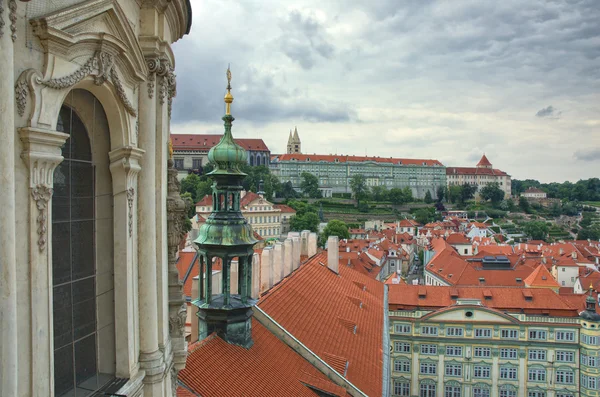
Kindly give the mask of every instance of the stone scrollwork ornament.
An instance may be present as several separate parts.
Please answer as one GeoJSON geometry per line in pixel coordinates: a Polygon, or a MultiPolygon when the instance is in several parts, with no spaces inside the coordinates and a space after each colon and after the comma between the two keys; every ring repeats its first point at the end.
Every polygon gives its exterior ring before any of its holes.
{"type": "Polygon", "coordinates": [[[135,190],[132,186],[127,190],[128,212],[128,226],[129,236],[132,237],[133,231],[133,203],[135,194],[135,190]]]}
{"type": "Polygon", "coordinates": [[[146,63],[149,71],[148,78],[148,85],[147,83],[148,91],[148,95],[151,100],[154,94],[155,78],[156,74],[160,67],[160,59],[156,58],[147,58],[146,63]]]}
{"type": "Polygon", "coordinates": [[[17,38],[17,33],[16,35],[17,27],[16,29],[17,13],[17,5],[16,0],[9,0],[8,5],[10,11],[9,18],[11,22],[11,26],[10,26],[12,34],[11,35],[12,41],[15,42],[17,38]]]}
{"type": "Polygon", "coordinates": [[[4,5],[2,0],[0,0],[0,38],[2,37],[4,32],[3,31],[5,25],[4,18],[4,5]]]}
{"type": "Polygon", "coordinates": [[[53,193],[53,189],[45,185],[36,185],[32,190],[32,195],[38,210],[38,215],[37,219],[38,227],[37,231],[38,235],[38,246],[40,251],[42,251],[46,248],[47,242],[47,209],[48,203],[51,198],[53,193]]]}
{"type": "Polygon", "coordinates": [[[18,80],[15,86],[15,97],[17,105],[18,115],[24,116],[27,101],[30,91],[34,89],[32,83],[35,83],[50,88],[59,90],[70,88],[89,76],[93,76],[95,85],[101,85],[110,80],[114,86],[118,97],[129,114],[135,117],[137,116],[137,112],[127,97],[126,93],[120,78],[112,55],[102,51],[97,51],[94,55],[85,62],[78,70],[66,76],[44,80],[40,73],[31,69],[24,72],[18,80]],[[33,76],[32,81],[30,81],[28,76],[33,76]]]}

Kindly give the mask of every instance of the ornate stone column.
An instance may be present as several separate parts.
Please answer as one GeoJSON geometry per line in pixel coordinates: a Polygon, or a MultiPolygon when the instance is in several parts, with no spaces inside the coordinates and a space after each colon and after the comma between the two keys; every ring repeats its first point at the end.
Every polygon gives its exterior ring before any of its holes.
{"type": "Polygon", "coordinates": [[[0,268],[0,395],[13,396],[18,395],[17,370],[17,310],[15,234],[15,169],[14,146],[15,135],[14,112],[14,66],[13,43],[15,37],[16,5],[15,0],[0,0],[0,65],[0,69],[3,73],[0,83],[0,206],[0,252],[2,256],[0,268]],[[14,38],[7,31],[9,19],[14,38]]]}
{"type": "Polygon", "coordinates": [[[142,169],[139,175],[138,196],[138,211],[141,215],[138,220],[138,234],[139,310],[140,324],[139,328],[140,336],[140,366],[147,372],[144,381],[144,395],[152,397],[162,396],[162,383],[165,366],[163,352],[159,350],[158,329],[158,306],[157,273],[160,267],[157,262],[156,227],[156,164],[155,160],[156,146],[156,101],[148,95],[150,82],[144,82],[138,91],[139,103],[139,146],[147,153],[141,161],[142,169]]]}
{"type": "MultiPolygon", "coordinates": [[[[168,159],[168,170],[167,222],[168,240],[168,280],[169,302],[169,331],[171,339],[173,355],[173,365],[171,369],[171,384],[174,391],[176,387],[176,381],[178,372],[185,367],[187,355],[187,344],[185,340],[184,332],[187,310],[176,264],[179,245],[185,235],[184,229],[187,216],[187,210],[191,203],[183,200],[180,195],[180,184],[177,178],[177,171],[174,167],[173,159],[168,159]]],[[[175,390],[172,395],[175,396],[175,390]]]]}
{"type": "Polygon", "coordinates": [[[30,298],[31,306],[29,310],[31,318],[31,331],[32,395],[41,397],[49,395],[53,389],[53,367],[52,332],[53,328],[52,317],[53,308],[52,301],[52,245],[52,229],[50,223],[52,218],[51,207],[51,201],[53,190],[53,178],[54,170],[62,161],[61,148],[70,135],[55,131],[27,127],[19,129],[20,138],[23,144],[22,158],[29,170],[29,187],[31,193],[29,197],[29,250],[30,298]]]}
{"type": "Polygon", "coordinates": [[[114,241],[114,263],[120,266],[115,266],[114,283],[115,302],[118,302],[119,310],[115,310],[115,327],[124,332],[117,332],[115,341],[116,353],[116,377],[133,379],[137,373],[137,365],[138,359],[136,347],[136,337],[135,333],[139,319],[138,313],[136,309],[137,300],[137,284],[138,274],[135,268],[138,242],[137,217],[137,176],[141,168],[139,163],[145,153],[141,149],[130,146],[126,146],[114,150],[109,153],[111,171],[113,186],[113,197],[114,215],[113,219],[114,241]]]}

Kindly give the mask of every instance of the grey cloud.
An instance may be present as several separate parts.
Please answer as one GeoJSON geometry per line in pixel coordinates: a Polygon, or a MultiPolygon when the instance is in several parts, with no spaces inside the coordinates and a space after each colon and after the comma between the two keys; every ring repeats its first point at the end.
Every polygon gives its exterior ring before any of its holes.
{"type": "Polygon", "coordinates": [[[600,148],[596,149],[590,149],[578,150],[574,152],[573,156],[576,160],[589,162],[596,161],[600,160],[600,148]]]}
{"type": "Polygon", "coordinates": [[[553,106],[550,105],[546,107],[541,109],[536,113],[536,117],[545,118],[559,118],[562,112],[561,111],[557,111],[553,106]]]}
{"type": "Polygon", "coordinates": [[[298,10],[291,10],[288,15],[280,24],[282,33],[278,40],[280,44],[280,50],[292,60],[298,62],[303,69],[311,69],[320,58],[330,59],[335,51],[334,46],[330,43],[324,28],[314,15],[309,12],[302,12],[298,10]]]}

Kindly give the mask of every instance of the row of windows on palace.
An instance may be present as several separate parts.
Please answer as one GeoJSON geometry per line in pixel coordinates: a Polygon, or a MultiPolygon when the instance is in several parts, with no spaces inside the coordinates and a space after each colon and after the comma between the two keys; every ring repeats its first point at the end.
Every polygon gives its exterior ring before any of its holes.
{"type": "MultiPolygon", "coordinates": [[[[556,330],[554,340],[564,342],[576,342],[576,331],[556,330]]],[[[548,340],[548,334],[547,330],[533,329],[528,330],[528,340],[548,340]]],[[[473,328],[473,334],[475,338],[492,338],[493,328],[473,328]]],[[[519,339],[519,330],[515,329],[500,329],[500,339],[519,339]]],[[[461,327],[447,327],[445,330],[445,336],[462,337],[465,335],[465,329],[461,327]]],[[[412,325],[408,324],[394,324],[394,333],[401,334],[412,334],[412,325]]],[[[438,336],[438,327],[434,326],[422,326],[420,329],[420,334],[430,336],[438,336]]],[[[588,335],[582,335],[582,340],[585,336],[586,340],[584,343],[593,340],[595,345],[598,338],[594,337],[591,340],[588,335]]]]}
{"type": "Polygon", "coordinates": [[[255,230],[261,237],[272,236],[278,236],[280,231],[280,229],[278,228],[267,228],[265,229],[255,229],[255,230]]]}
{"type": "Polygon", "coordinates": [[[430,176],[436,177],[445,176],[445,172],[435,170],[427,169],[414,168],[398,170],[393,170],[393,175],[387,168],[347,168],[345,169],[338,167],[307,166],[305,167],[282,167],[280,173],[283,175],[296,175],[302,172],[309,172],[333,174],[341,174],[336,177],[350,176],[357,173],[361,173],[365,175],[371,174],[376,175],[385,175],[390,176],[390,174],[396,177],[413,175],[430,176]]]}
{"type": "MultiPolygon", "coordinates": [[[[555,362],[575,363],[575,351],[563,350],[555,350],[555,362]]],[[[547,349],[531,348],[527,352],[529,361],[539,361],[543,362],[547,361],[547,349]]],[[[455,345],[447,345],[445,348],[445,357],[463,357],[464,350],[465,346],[455,345]]],[[[509,360],[514,359],[518,359],[518,348],[499,348],[499,354],[500,358],[509,360]]],[[[600,368],[600,357],[586,355],[582,353],[580,356],[581,363],[587,366],[600,368]]],[[[492,348],[478,346],[473,348],[473,357],[478,358],[488,358],[492,357],[492,348]]],[[[438,355],[438,346],[434,344],[420,344],[420,353],[423,355],[438,355]]],[[[394,352],[399,353],[411,353],[411,344],[406,342],[394,342],[394,352]]],[[[398,358],[398,360],[403,360],[403,358],[398,358]]]]}
{"type": "MultiPolygon", "coordinates": [[[[395,380],[393,387],[393,396],[410,396],[410,381],[406,380],[395,380]]],[[[437,384],[424,381],[420,383],[419,393],[419,397],[436,397],[437,384]]],[[[462,385],[454,383],[444,386],[444,397],[462,397],[462,385]]],[[[475,385],[472,390],[472,397],[490,397],[491,393],[491,388],[487,385],[475,385]]],[[[499,397],[516,397],[518,392],[517,387],[501,386],[499,392],[499,397]]],[[[527,397],[546,397],[546,392],[538,390],[527,391],[527,397]]],[[[556,397],[574,397],[574,394],[569,392],[558,392],[553,395],[556,397]]]]}
{"type": "MultiPolygon", "coordinates": [[[[249,159],[249,165],[261,165],[268,166],[269,161],[266,155],[262,156],[259,155],[255,157],[250,155],[249,159]]],[[[174,158],[174,169],[181,170],[185,169],[184,164],[184,158],[174,158]]],[[[199,169],[203,167],[203,158],[192,158],[192,169],[199,169]]]]}

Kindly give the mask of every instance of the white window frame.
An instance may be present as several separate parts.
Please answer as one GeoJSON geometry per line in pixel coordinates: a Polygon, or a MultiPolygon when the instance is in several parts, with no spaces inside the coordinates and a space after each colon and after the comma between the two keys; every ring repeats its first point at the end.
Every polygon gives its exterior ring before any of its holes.
{"type": "Polygon", "coordinates": [[[540,368],[531,368],[529,369],[528,370],[528,376],[527,381],[532,382],[546,382],[547,376],[546,369],[540,368]]]}
{"type": "Polygon", "coordinates": [[[556,331],[555,336],[555,340],[557,341],[574,342],[575,340],[575,332],[573,331],[556,331]]]}
{"type": "Polygon", "coordinates": [[[518,350],[515,348],[501,348],[500,351],[500,358],[503,359],[517,359],[518,357],[518,350]]]}
{"type": "Polygon", "coordinates": [[[492,330],[488,328],[475,328],[474,333],[475,338],[491,338],[492,334],[492,330]]]}
{"type": "Polygon", "coordinates": [[[486,364],[478,364],[480,365],[475,365],[473,369],[473,378],[482,379],[489,379],[491,375],[491,366],[486,364]]]}
{"type": "Polygon", "coordinates": [[[438,327],[434,326],[422,326],[421,329],[421,333],[422,335],[426,335],[437,336],[438,334],[438,327]]]}
{"type": "Polygon", "coordinates": [[[451,357],[462,357],[463,355],[463,346],[459,346],[451,345],[450,346],[446,346],[446,351],[445,355],[451,357]],[[461,353],[456,353],[459,352],[461,353]]]}
{"type": "Polygon", "coordinates": [[[501,338],[504,339],[518,339],[519,335],[519,330],[513,329],[502,329],[501,332],[501,338]]]}
{"type": "Polygon", "coordinates": [[[529,339],[532,340],[547,340],[547,332],[546,330],[532,329],[534,330],[529,330],[529,339]]]}
{"type": "Polygon", "coordinates": [[[487,347],[475,347],[473,350],[474,357],[491,357],[491,348],[487,347]]]}
{"type": "Polygon", "coordinates": [[[434,344],[421,344],[420,347],[420,353],[426,355],[436,355],[438,351],[438,346],[434,344]]]}
{"type": "Polygon", "coordinates": [[[409,324],[395,324],[394,327],[394,332],[400,334],[410,334],[412,330],[412,326],[409,324]]]}
{"type": "Polygon", "coordinates": [[[464,335],[464,330],[463,328],[455,327],[450,327],[446,329],[446,336],[461,337],[465,336],[464,335]]]}
{"type": "Polygon", "coordinates": [[[512,380],[516,380],[518,375],[518,369],[517,367],[513,367],[501,366],[500,369],[500,379],[512,380]]]}
{"type": "Polygon", "coordinates": [[[571,363],[575,362],[575,352],[571,351],[556,350],[556,361],[559,362],[566,362],[571,363]]]}
{"type": "Polygon", "coordinates": [[[544,349],[530,349],[528,352],[528,359],[531,361],[546,361],[547,357],[547,351],[544,349]]]}
{"type": "Polygon", "coordinates": [[[463,368],[462,364],[450,363],[446,363],[445,366],[445,376],[458,377],[462,377],[463,368]]]}

